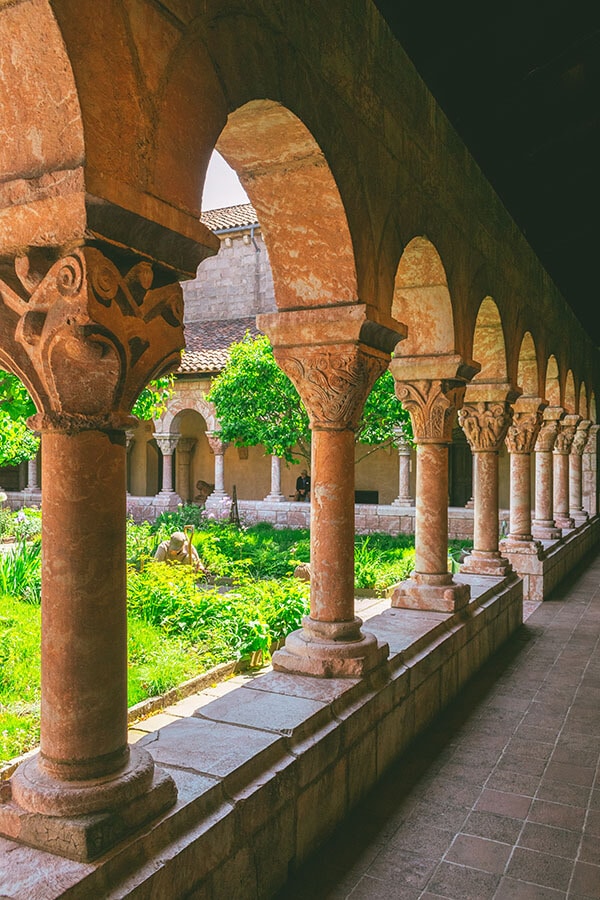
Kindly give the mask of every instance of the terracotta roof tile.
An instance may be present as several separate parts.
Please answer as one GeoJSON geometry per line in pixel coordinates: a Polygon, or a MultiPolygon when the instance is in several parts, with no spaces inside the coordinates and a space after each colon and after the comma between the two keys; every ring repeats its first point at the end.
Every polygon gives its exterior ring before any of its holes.
{"type": "Polygon", "coordinates": [[[206,211],[201,214],[201,222],[213,231],[219,231],[224,229],[248,227],[252,225],[258,225],[258,221],[255,208],[249,203],[206,211]]]}
{"type": "Polygon", "coordinates": [[[186,346],[178,372],[188,374],[203,373],[220,371],[226,364],[228,356],[228,349],[231,344],[242,340],[248,331],[254,338],[261,333],[257,328],[255,316],[235,319],[204,321],[189,323],[185,325],[185,336],[186,346]]]}

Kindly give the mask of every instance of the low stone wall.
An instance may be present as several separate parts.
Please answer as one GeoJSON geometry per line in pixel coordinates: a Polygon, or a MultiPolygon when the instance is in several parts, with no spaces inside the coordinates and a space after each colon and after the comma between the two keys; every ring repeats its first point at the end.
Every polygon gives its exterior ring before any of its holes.
{"type": "Polygon", "coordinates": [[[187,718],[164,717],[164,726],[139,741],[178,784],[178,802],[166,815],[94,863],[78,863],[1,841],[19,872],[11,884],[0,879],[3,897],[33,896],[77,900],[90,897],[147,899],[159,897],[225,900],[236,897],[268,898],[285,883],[290,870],[298,867],[329,834],[469,679],[522,622],[522,581],[515,579],[461,577],[472,586],[472,604],[458,615],[389,608],[370,619],[365,627],[390,646],[389,660],[366,679],[317,679],[272,671],[196,709],[187,718]]]}
{"type": "Polygon", "coordinates": [[[524,599],[539,601],[544,600],[593,547],[600,541],[600,517],[596,516],[575,529],[564,532],[561,540],[541,542],[541,548],[538,553],[512,552],[506,554],[519,575],[523,578],[523,589],[524,599]]]}

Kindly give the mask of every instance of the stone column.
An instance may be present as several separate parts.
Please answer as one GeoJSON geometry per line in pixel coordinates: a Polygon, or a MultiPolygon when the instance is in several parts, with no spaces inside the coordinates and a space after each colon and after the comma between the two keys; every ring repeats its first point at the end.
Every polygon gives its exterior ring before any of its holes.
{"type": "Polygon", "coordinates": [[[582,459],[582,486],[584,502],[584,506],[590,517],[595,517],[598,513],[598,493],[597,474],[598,458],[597,453],[598,433],[600,430],[600,425],[592,424],[588,432],[588,439],[584,451],[582,459]]]}
{"type": "Polygon", "coordinates": [[[410,578],[397,588],[392,597],[392,606],[454,612],[469,601],[470,590],[467,585],[455,583],[448,569],[448,446],[452,440],[452,429],[455,416],[464,396],[466,381],[460,374],[464,367],[458,357],[423,358],[416,360],[396,357],[390,367],[396,381],[396,394],[411,416],[414,439],[417,446],[417,467],[415,525],[415,569],[410,578]],[[404,374],[438,376],[412,380],[403,380],[404,374]],[[454,377],[439,378],[440,373],[454,377]]]}
{"type": "Polygon", "coordinates": [[[206,431],[206,436],[214,456],[214,479],[215,487],[207,501],[216,501],[219,503],[230,499],[226,493],[224,481],[224,454],[229,445],[220,438],[220,432],[214,431],[210,432],[206,431]]]}
{"type": "Polygon", "coordinates": [[[28,460],[28,474],[27,491],[33,492],[35,491],[39,491],[38,464],[37,454],[32,459],[28,460]]]}
{"type": "Polygon", "coordinates": [[[474,496],[474,548],[460,568],[465,574],[505,576],[512,571],[511,563],[499,553],[498,454],[512,420],[512,410],[510,404],[515,398],[515,392],[507,385],[502,386],[479,383],[468,388],[466,401],[459,413],[459,422],[465,433],[473,454],[474,496]]]}
{"type": "Polygon", "coordinates": [[[153,435],[160,450],[162,457],[162,483],[160,493],[161,496],[171,497],[176,494],[173,483],[173,456],[177,447],[180,438],[180,434],[170,434],[154,433],[153,435]]]}
{"type": "Polygon", "coordinates": [[[126,451],[126,476],[127,496],[129,496],[130,492],[128,488],[128,476],[127,471],[129,467],[129,455],[132,448],[135,442],[134,431],[128,428],[125,433],[126,451]]]}
{"type": "Polygon", "coordinates": [[[403,429],[401,427],[393,429],[395,436],[394,441],[398,449],[399,463],[399,496],[393,501],[392,505],[403,506],[414,506],[414,499],[411,495],[410,488],[410,466],[412,453],[412,449],[410,443],[405,437],[403,429]]]}
{"type": "Polygon", "coordinates": [[[311,574],[310,615],[304,618],[301,629],[288,636],[284,647],[273,655],[273,667],[278,670],[322,677],[356,677],[371,671],[385,660],[389,649],[370,633],[361,631],[362,621],[354,614],[354,436],[365,401],[376,379],[388,366],[391,350],[401,337],[398,333],[367,319],[365,305],[354,305],[263,315],[258,318],[258,327],[270,336],[277,362],[294,383],[308,412],[312,431],[311,493],[311,574]],[[380,334],[383,350],[365,344],[360,338],[363,329],[377,339],[380,334]],[[297,342],[301,333],[304,343],[297,342]]]}
{"type": "Polygon", "coordinates": [[[148,751],[127,745],[126,557],[125,524],[125,430],[135,422],[129,413],[140,391],[152,376],[177,368],[183,343],[181,287],[159,274],[159,288],[152,289],[156,269],[146,261],[135,263],[129,255],[96,245],[76,248],[64,258],[36,253],[31,259],[17,258],[10,283],[0,282],[0,321],[4,351],[12,358],[14,370],[28,385],[39,413],[30,422],[41,433],[44,494],[42,588],[42,679],[40,752],[21,764],[1,794],[0,834],[80,860],[91,859],[176,801],[173,780],[156,768],[148,751]]]}
{"type": "Polygon", "coordinates": [[[196,439],[189,437],[180,437],[176,447],[177,451],[177,466],[178,470],[176,484],[179,489],[178,493],[184,504],[189,503],[191,498],[190,481],[190,469],[192,452],[196,444],[196,439]]]}
{"type": "Polygon", "coordinates": [[[577,527],[588,520],[589,516],[583,506],[582,497],[582,459],[584,450],[587,443],[591,424],[591,420],[581,420],[577,427],[571,448],[569,460],[569,483],[570,513],[577,527]]]}
{"type": "Polygon", "coordinates": [[[275,455],[271,455],[271,482],[270,493],[265,497],[265,501],[272,502],[282,502],[286,499],[281,491],[281,458],[275,455]]]}
{"type": "Polygon", "coordinates": [[[532,534],[534,538],[541,540],[558,540],[561,536],[561,530],[556,525],[553,515],[553,462],[552,453],[558,432],[560,419],[564,416],[564,410],[560,407],[549,407],[544,410],[542,423],[535,446],[535,515],[532,525],[532,534]]]}
{"type": "Polygon", "coordinates": [[[539,542],[533,541],[531,513],[531,457],[542,423],[542,414],[546,404],[538,398],[521,397],[514,403],[513,422],[509,427],[505,440],[510,456],[510,530],[505,540],[500,544],[502,552],[528,552],[537,553],[540,547],[539,542]]]}
{"type": "Polygon", "coordinates": [[[578,415],[568,414],[560,421],[553,452],[554,511],[554,517],[556,524],[561,530],[574,528],[575,524],[569,512],[569,457],[576,430],[580,419],[578,415]]]}

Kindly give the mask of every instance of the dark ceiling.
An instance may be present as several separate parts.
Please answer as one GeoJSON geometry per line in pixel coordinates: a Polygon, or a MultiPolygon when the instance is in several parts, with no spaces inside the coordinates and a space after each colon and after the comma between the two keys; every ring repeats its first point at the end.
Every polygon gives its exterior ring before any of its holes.
{"type": "Polygon", "coordinates": [[[600,344],[600,0],[518,0],[514,2],[431,0],[375,0],[375,3],[428,86],[596,346],[600,344]]]}

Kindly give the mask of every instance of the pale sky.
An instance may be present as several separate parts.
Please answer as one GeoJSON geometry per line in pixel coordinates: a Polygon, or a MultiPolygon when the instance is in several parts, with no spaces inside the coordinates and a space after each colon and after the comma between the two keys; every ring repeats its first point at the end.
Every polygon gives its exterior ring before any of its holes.
{"type": "Polygon", "coordinates": [[[207,171],[202,200],[202,212],[206,211],[250,202],[238,179],[237,175],[218,152],[214,151],[211,157],[207,171]]]}

